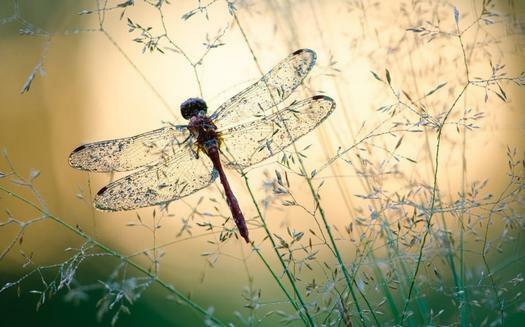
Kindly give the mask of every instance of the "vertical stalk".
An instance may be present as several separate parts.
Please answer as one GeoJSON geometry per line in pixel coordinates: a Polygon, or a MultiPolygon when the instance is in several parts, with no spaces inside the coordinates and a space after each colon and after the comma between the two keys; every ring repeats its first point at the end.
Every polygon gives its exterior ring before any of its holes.
{"type": "Polygon", "coordinates": [[[430,207],[426,224],[426,229],[418,252],[418,256],[414,273],[411,280],[408,296],[405,303],[401,319],[401,325],[406,317],[406,313],[414,288],[416,279],[421,265],[424,247],[431,230],[431,224],[435,208],[437,196],[437,180],[439,169],[440,148],[442,132],[446,122],[451,112],[470,84],[468,81],[458,95],[444,117],[438,128],[436,149],[435,156],[435,169],[433,179],[433,183],[430,207]]]}
{"type": "MultiPolygon", "coordinates": [[[[311,193],[318,208],[327,232],[329,236],[331,245],[335,256],[342,270],[348,288],[356,306],[360,319],[361,323],[365,325],[365,319],[364,314],[359,304],[351,282],[350,276],[346,267],[343,262],[324,212],[314,188],[304,166],[301,156],[297,155],[298,160],[300,164],[300,167],[307,182],[311,193]]],[[[244,31],[236,13],[232,11],[232,14],[250,51],[260,73],[264,76],[264,74],[259,64],[252,47],[244,31]]],[[[377,324],[380,325],[376,315],[369,302],[364,295],[358,288],[374,319],[377,324]]],[[[282,123],[289,135],[288,127],[285,122],[282,123]]],[[[294,142],[292,145],[295,153],[298,153],[294,142]]],[[[289,274],[288,268],[284,271],[289,274]]],[[[296,289],[295,282],[293,285],[295,291],[296,289]]],[[[268,229],[267,232],[272,240],[268,229]]],[[[283,264],[282,258],[278,255],[283,264]]],[[[247,181],[246,176],[244,181],[247,181]]],[[[292,275],[287,277],[292,278],[292,275]]],[[[247,186],[249,186],[247,182],[247,186]]],[[[297,294],[299,294],[297,290],[297,294]]]]}
{"type": "MultiPolygon", "coordinates": [[[[293,276],[290,272],[286,264],[277,249],[277,246],[274,239],[260,210],[259,206],[250,186],[248,179],[246,175],[244,175],[244,180],[252,200],[256,208],[258,214],[262,222],[263,228],[264,228],[268,238],[269,239],[276,254],[282,266],[284,271],[287,276],[297,298],[301,304],[302,310],[298,310],[298,306],[292,302],[292,304],[298,311],[300,315],[304,314],[310,326],[316,326],[312,318],[309,313],[301,294],[298,289],[293,276]]],[[[263,261],[263,262],[270,271],[273,277],[277,280],[279,280],[264,258],[260,253],[259,250],[254,247],[254,248],[259,256],[263,261]]],[[[286,295],[291,299],[288,293],[280,282],[277,282],[286,295]]]]}

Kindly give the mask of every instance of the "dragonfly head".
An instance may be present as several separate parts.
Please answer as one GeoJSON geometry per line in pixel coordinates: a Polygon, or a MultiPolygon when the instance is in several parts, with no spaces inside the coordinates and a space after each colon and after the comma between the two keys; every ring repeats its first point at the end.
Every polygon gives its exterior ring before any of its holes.
{"type": "Polygon", "coordinates": [[[181,113],[183,117],[184,118],[188,120],[195,116],[199,115],[201,112],[205,114],[207,110],[207,106],[206,102],[202,99],[198,98],[190,98],[186,100],[180,105],[180,107],[181,113]]]}

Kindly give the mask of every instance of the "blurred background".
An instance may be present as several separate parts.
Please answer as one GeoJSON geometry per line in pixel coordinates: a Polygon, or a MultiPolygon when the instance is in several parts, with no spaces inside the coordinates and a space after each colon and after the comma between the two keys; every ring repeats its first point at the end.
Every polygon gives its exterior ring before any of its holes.
{"type": "MultiPolygon", "coordinates": [[[[227,1],[162,1],[162,17],[154,1],[55,1],[5,0],[0,3],[0,86],[0,146],[20,176],[37,176],[33,182],[41,197],[2,178],[1,185],[49,208],[49,212],[151,271],[158,269],[158,276],[225,321],[241,324],[243,317],[261,317],[270,310],[291,310],[274,279],[249,246],[235,238],[220,242],[221,228],[229,214],[218,183],[183,200],[170,204],[167,211],[147,207],[136,212],[105,213],[93,210],[92,197],[103,186],[120,175],[90,174],[70,168],[67,159],[71,150],[83,143],[134,135],[160,127],[166,121],[183,124],[178,107],[188,97],[201,96],[212,109],[261,77],[227,1]],[[173,44],[162,38],[152,51],[144,50],[145,42],[163,34],[164,28],[173,44]],[[148,227],[156,220],[162,226],[153,234],[150,229],[137,225],[137,213],[148,227]],[[156,269],[150,258],[164,252],[156,269]],[[259,293],[260,301],[255,308],[248,305],[259,293]],[[150,39],[137,28],[137,24],[153,35],[150,39]],[[215,227],[209,232],[206,223],[215,227]]],[[[264,72],[299,47],[317,51],[318,63],[304,84],[287,102],[322,93],[334,98],[338,107],[325,123],[296,144],[304,152],[307,171],[316,170],[314,185],[323,182],[320,194],[324,211],[340,237],[345,262],[350,263],[360,256],[361,243],[347,243],[345,237],[358,240],[363,235],[378,242],[370,246],[380,268],[388,271],[395,261],[404,259],[412,272],[414,249],[398,253],[394,259],[384,246],[384,232],[377,222],[362,234],[357,229],[348,236],[344,231],[350,224],[366,226],[378,214],[395,227],[396,215],[388,210],[384,199],[418,185],[424,194],[432,187],[437,133],[423,118],[418,126],[410,113],[392,113],[404,110],[395,97],[416,100],[431,115],[442,118],[466,82],[464,58],[468,60],[470,80],[506,77],[498,84],[471,86],[457,104],[443,133],[438,181],[441,204],[452,204],[487,181],[480,193],[498,196],[509,186],[509,152],[523,159],[525,125],[523,81],[524,3],[519,1],[493,1],[488,8],[499,15],[479,19],[484,1],[365,1],[267,0],[233,2],[243,30],[264,72]],[[421,127],[426,133],[398,133],[391,130],[410,121],[411,128],[421,127]],[[464,53],[454,33],[463,30],[464,53]],[[365,142],[357,142],[373,133],[381,134],[365,142]],[[389,72],[392,88],[388,84],[385,69],[389,72]]],[[[141,276],[135,271],[118,270],[119,259],[93,256],[80,263],[73,285],[88,285],[85,297],[64,289],[35,310],[40,295],[29,291],[43,289],[42,280],[51,280],[57,272],[38,270],[21,283],[19,297],[15,286],[0,293],[1,311],[8,324],[110,325],[115,309],[103,314],[99,300],[105,295],[102,281],[116,280],[115,273],[141,276]]],[[[64,250],[81,246],[83,239],[49,219],[26,227],[21,239],[17,223],[0,226],[2,253],[0,261],[0,283],[14,282],[36,268],[64,262],[72,254],[64,250]]],[[[276,169],[284,176],[285,169],[272,158],[247,171],[250,184],[272,232],[284,238],[293,230],[308,233],[318,225],[302,207],[284,204],[291,197],[275,193],[276,169]]],[[[506,206],[515,216],[494,219],[490,233],[494,248],[489,257],[491,265],[500,269],[496,279],[502,288],[524,271],[522,231],[524,206],[517,201],[506,206]]],[[[155,282],[129,306],[130,314],[120,314],[119,325],[203,325],[203,317],[169,297],[155,282]]],[[[452,274],[429,258],[422,273],[424,297],[435,312],[446,310],[436,321],[444,325],[457,320],[457,304],[447,290],[452,274]]],[[[484,274],[481,254],[486,221],[469,212],[473,225],[465,235],[465,275],[473,280],[484,274]]],[[[0,193],[1,222],[13,217],[26,222],[40,213],[5,193],[0,193]]],[[[229,177],[246,217],[257,218],[257,211],[240,174],[231,170],[229,177]]],[[[291,172],[286,175],[295,201],[314,211],[315,204],[304,178],[291,172]]],[[[251,236],[280,276],[279,262],[254,219],[251,236]]],[[[511,294],[506,323],[519,325],[525,303],[522,294],[511,294]]],[[[293,266],[303,288],[313,279],[323,280],[329,272],[293,266]]],[[[460,229],[455,212],[439,216],[440,231],[457,236],[460,229]]],[[[329,251],[321,246],[313,266],[335,263],[329,251]]],[[[359,277],[375,303],[382,301],[381,291],[366,283],[366,276],[359,277]]],[[[262,325],[276,325],[282,317],[275,313],[262,321],[262,325]]],[[[420,236],[424,226],[415,224],[409,232],[420,236]]],[[[2,158],[0,172],[12,171],[8,162],[2,158]]],[[[429,198],[424,196],[419,205],[428,205],[429,198]]],[[[495,210],[485,207],[479,217],[495,210]]],[[[429,252],[436,256],[437,240],[429,252]]],[[[233,229],[231,220],[225,226],[233,229]]]]}

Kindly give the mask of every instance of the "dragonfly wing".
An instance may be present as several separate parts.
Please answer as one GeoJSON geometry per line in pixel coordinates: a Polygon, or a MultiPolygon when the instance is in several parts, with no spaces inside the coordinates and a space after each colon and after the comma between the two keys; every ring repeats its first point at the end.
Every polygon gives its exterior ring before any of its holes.
{"type": "Polygon", "coordinates": [[[266,74],[258,81],[230,99],[220,106],[211,116],[217,126],[225,128],[236,122],[245,120],[259,114],[264,114],[264,111],[284,101],[302,82],[314,65],[316,60],[316,56],[315,52],[309,49],[302,49],[296,51],[282,61],[266,74]]]}
{"type": "Polygon", "coordinates": [[[155,163],[175,155],[180,151],[180,146],[189,135],[189,131],[181,126],[169,126],[130,137],[103,141],[81,145],[72,152],[69,157],[69,162],[72,167],[83,170],[98,172],[125,171],[133,170],[146,165],[155,163]]]}
{"type": "Polygon", "coordinates": [[[222,152],[227,159],[226,166],[230,168],[245,168],[260,162],[276,154],[312,130],[322,122],[332,113],[335,108],[335,101],[326,96],[319,95],[300,101],[296,102],[280,111],[261,118],[220,131],[223,138],[223,142],[221,148],[222,152]]]}
{"type": "Polygon", "coordinates": [[[197,158],[193,149],[189,146],[185,146],[176,156],[152,166],[145,167],[134,173],[113,182],[100,190],[95,197],[95,207],[102,210],[114,211],[129,210],[144,207],[163,204],[189,195],[207,186],[213,182],[215,175],[212,164],[208,157],[204,153],[197,158]]]}

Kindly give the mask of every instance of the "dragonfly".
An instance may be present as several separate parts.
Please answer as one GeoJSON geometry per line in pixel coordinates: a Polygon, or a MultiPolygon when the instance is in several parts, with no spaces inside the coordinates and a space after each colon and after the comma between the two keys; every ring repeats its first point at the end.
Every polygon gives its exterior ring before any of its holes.
{"type": "Polygon", "coordinates": [[[277,108],[301,84],[316,63],[316,53],[309,49],[300,49],[289,55],[257,81],[222,104],[212,114],[207,115],[207,103],[199,98],[189,98],[180,105],[181,116],[188,121],[183,125],[168,124],[161,128],[133,136],[84,144],[73,150],[69,157],[69,166],[81,170],[100,173],[115,172],[131,172],[130,174],[112,182],[98,191],[94,199],[95,208],[105,211],[122,211],[160,205],[165,205],[194,193],[212,184],[218,176],[223,187],[226,200],[239,233],[248,244],[250,240],[246,221],[222,167],[241,171],[279,153],[323,122],[335,109],[335,101],[326,95],[319,95],[293,102],[284,108],[277,108]]]}

